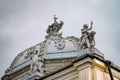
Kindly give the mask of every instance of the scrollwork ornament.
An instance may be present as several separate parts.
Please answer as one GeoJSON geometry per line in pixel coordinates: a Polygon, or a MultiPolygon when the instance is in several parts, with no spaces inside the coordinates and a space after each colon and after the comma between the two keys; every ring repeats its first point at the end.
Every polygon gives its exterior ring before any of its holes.
{"type": "Polygon", "coordinates": [[[65,48],[65,41],[62,39],[59,38],[55,40],[55,47],[57,47],[57,49],[61,50],[65,48]]]}

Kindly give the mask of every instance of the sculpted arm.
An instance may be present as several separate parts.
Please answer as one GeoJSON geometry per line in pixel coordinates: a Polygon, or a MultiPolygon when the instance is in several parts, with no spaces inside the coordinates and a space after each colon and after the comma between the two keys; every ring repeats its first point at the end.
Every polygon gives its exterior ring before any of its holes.
{"type": "Polygon", "coordinates": [[[90,29],[89,27],[87,30],[91,30],[92,28],[93,22],[91,21],[90,29]]]}

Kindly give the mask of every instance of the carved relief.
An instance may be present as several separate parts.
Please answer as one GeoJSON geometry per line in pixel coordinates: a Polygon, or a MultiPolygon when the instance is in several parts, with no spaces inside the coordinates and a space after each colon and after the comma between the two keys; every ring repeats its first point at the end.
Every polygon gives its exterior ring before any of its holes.
{"type": "Polygon", "coordinates": [[[54,44],[55,42],[55,47],[57,47],[57,49],[61,50],[65,48],[65,43],[64,39],[60,38],[56,39],[55,38],[54,44]]]}
{"type": "Polygon", "coordinates": [[[27,50],[26,52],[28,53],[25,55],[25,59],[27,59],[32,55],[31,50],[32,52],[35,48],[32,47],[28,49],[27,50]]]}

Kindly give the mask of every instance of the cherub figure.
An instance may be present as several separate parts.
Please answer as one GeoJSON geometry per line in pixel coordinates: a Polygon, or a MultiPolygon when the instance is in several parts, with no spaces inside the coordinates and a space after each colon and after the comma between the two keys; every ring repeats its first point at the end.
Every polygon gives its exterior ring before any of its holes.
{"type": "Polygon", "coordinates": [[[95,31],[91,31],[88,37],[90,48],[90,50],[93,52],[92,48],[93,49],[94,49],[95,43],[95,38],[94,37],[96,33],[95,31]]]}
{"type": "Polygon", "coordinates": [[[93,22],[91,22],[90,29],[88,24],[84,24],[83,26],[83,30],[82,28],[81,31],[82,35],[80,39],[81,43],[80,45],[81,49],[89,48],[88,47],[88,42],[89,44],[88,38],[89,34],[88,30],[89,32],[92,28],[92,26],[93,22]]]}

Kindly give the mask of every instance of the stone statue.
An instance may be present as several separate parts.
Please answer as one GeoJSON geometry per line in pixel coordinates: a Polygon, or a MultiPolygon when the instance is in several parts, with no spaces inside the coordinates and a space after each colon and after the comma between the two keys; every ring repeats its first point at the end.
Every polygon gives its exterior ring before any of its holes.
{"type": "Polygon", "coordinates": [[[51,25],[49,25],[47,30],[45,31],[49,34],[53,34],[58,32],[62,27],[64,23],[62,22],[64,21],[60,21],[60,23],[57,22],[57,18],[58,19],[54,14],[54,23],[51,25]]]}
{"type": "Polygon", "coordinates": [[[31,62],[30,69],[30,73],[35,72],[43,73],[43,68],[42,70],[43,62],[43,58],[41,57],[40,61],[38,58],[38,52],[39,51],[35,50],[31,52],[33,52],[33,55],[31,57],[31,62]]]}
{"type": "Polygon", "coordinates": [[[89,48],[88,47],[89,42],[88,39],[89,34],[88,30],[89,32],[92,28],[93,21],[92,23],[91,21],[91,24],[90,29],[88,25],[89,24],[84,24],[83,27],[83,29],[81,29],[82,37],[81,35],[80,42],[81,42],[80,45],[81,49],[89,48]]]}
{"type": "Polygon", "coordinates": [[[94,37],[96,33],[95,31],[91,31],[88,37],[90,48],[91,51],[94,51],[91,49],[93,49],[95,45],[95,41],[94,37]]]}

